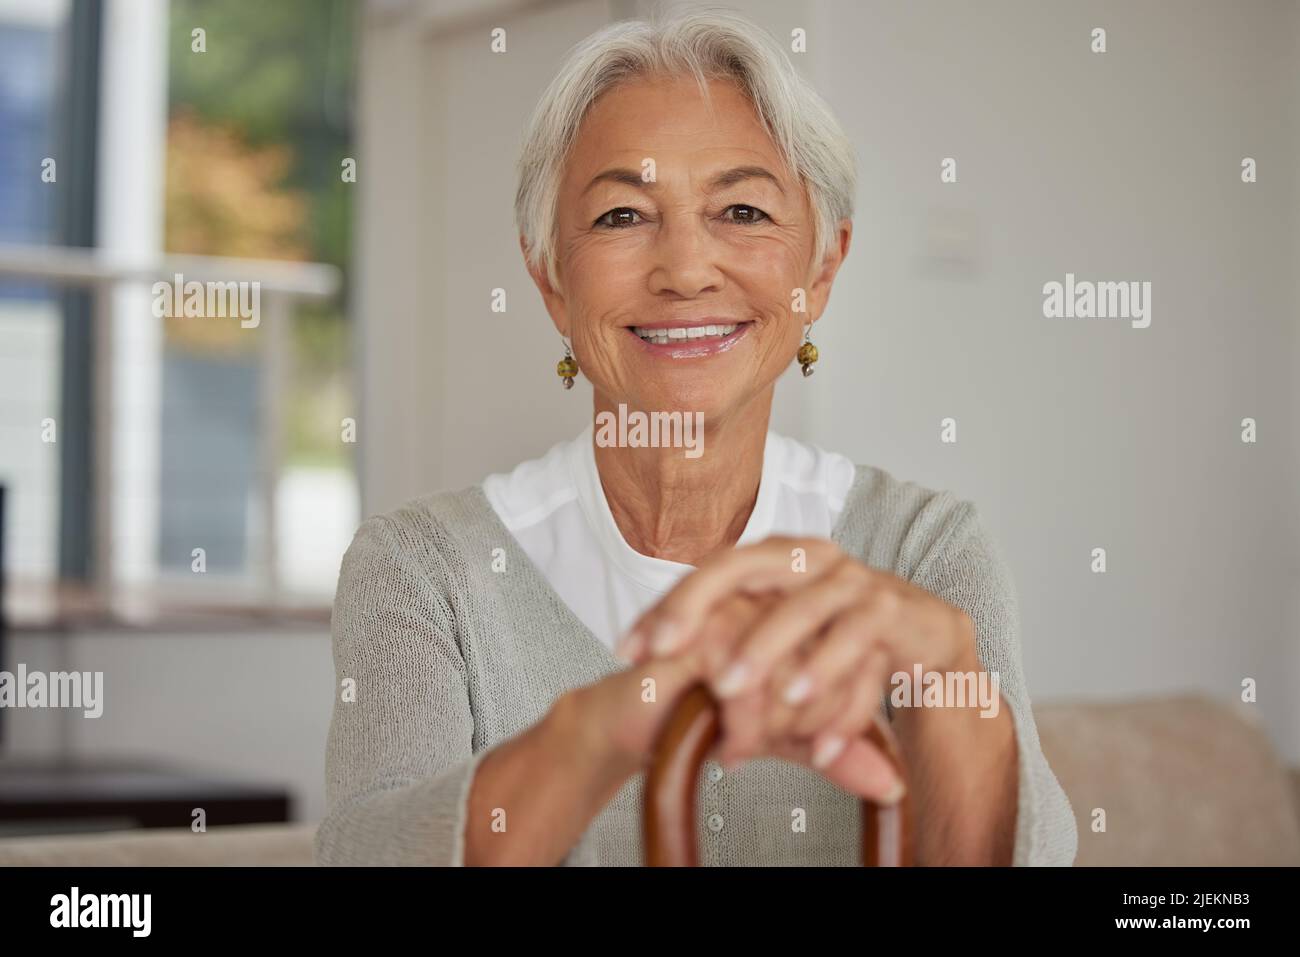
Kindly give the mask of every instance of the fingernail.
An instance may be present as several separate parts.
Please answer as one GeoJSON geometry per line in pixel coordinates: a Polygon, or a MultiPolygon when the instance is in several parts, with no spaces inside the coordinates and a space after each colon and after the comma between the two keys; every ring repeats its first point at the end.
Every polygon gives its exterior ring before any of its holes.
{"type": "Polygon", "coordinates": [[[795,705],[806,699],[812,690],[812,680],[807,674],[801,675],[786,688],[784,695],[784,699],[787,704],[795,705]]]}
{"type": "Polygon", "coordinates": [[[669,653],[675,649],[680,637],[678,628],[671,622],[661,621],[655,627],[650,643],[651,650],[656,654],[661,655],[669,653]]]}
{"type": "Polygon", "coordinates": [[[839,756],[848,742],[842,737],[832,737],[826,739],[816,748],[812,759],[815,767],[822,768],[830,764],[839,756]]]}
{"type": "Polygon", "coordinates": [[[895,805],[906,795],[906,787],[900,779],[895,778],[893,784],[879,802],[883,805],[895,805]]]}
{"type": "Polygon", "coordinates": [[[748,669],[744,662],[736,662],[722,676],[716,684],[714,690],[719,697],[726,698],[731,696],[742,690],[748,676],[748,669]]]}

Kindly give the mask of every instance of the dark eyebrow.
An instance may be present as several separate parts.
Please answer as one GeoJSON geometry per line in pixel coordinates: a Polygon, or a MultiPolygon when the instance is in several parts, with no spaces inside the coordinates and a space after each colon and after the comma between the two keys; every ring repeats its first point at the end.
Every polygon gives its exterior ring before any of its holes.
{"type": "MultiPolygon", "coordinates": [[[[784,194],[784,190],[776,176],[765,168],[760,166],[741,166],[724,171],[713,178],[708,185],[711,190],[723,189],[748,179],[757,178],[769,180],[784,194]]],[[[640,171],[624,168],[617,168],[604,171],[596,175],[583,190],[583,195],[600,182],[614,182],[637,188],[644,188],[648,185],[642,178],[640,171]]]]}
{"type": "Polygon", "coordinates": [[[765,168],[760,166],[740,166],[723,172],[714,178],[709,184],[711,189],[721,189],[731,186],[748,179],[757,178],[769,180],[784,195],[784,190],[776,176],[765,168]]]}
{"type": "Polygon", "coordinates": [[[648,184],[643,181],[641,172],[623,168],[606,170],[596,175],[583,190],[583,196],[600,182],[613,182],[631,186],[637,188],[643,188],[648,184]]]}

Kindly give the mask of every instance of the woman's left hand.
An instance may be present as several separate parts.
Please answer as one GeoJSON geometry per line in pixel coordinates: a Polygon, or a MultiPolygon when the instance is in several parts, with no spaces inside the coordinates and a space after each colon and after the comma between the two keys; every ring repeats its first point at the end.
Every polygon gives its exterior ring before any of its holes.
{"type": "Polygon", "coordinates": [[[759,755],[770,741],[780,738],[810,741],[814,767],[830,766],[876,717],[888,675],[920,665],[923,671],[979,670],[973,621],[961,609],[892,574],[872,568],[851,557],[829,540],[773,537],[757,544],[728,550],[704,562],[640,619],[620,644],[620,655],[633,662],[679,654],[699,640],[702,628],[727,597],[737,593],[774,595],[746,636],[715,658],[707,679],[726,709],[731,700],[759,700],[764,714],[725,728],[720,757],[726,764],[759,755]]]}

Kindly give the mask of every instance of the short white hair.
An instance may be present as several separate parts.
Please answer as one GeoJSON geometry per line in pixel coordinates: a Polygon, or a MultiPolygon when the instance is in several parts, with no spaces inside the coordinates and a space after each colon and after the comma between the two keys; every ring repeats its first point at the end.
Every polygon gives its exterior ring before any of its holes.
{"type": "Polygon", "coordinates": [[[694,77],[706,96],[708,79],[730,78],[747,94],[782,157],[807,190],[814,216],[814,248],[824,253],[834,245],[838,221],[852,217],[856,187],[856,172],[852,146],[821,95],[794,68],[788,56],[773,37],[748,20],[729,12],[696,10],[649,21],[622,21],[604,28],[575,46],[541,97],[528,126],[518,165],[519,178],[515,202],[516,222],[530,266],[545,268],[553,286],[557,284],[555,239],[558,197],[565,162],[582,120],[598,97],[622,81],[654,75],[694,77]]]}

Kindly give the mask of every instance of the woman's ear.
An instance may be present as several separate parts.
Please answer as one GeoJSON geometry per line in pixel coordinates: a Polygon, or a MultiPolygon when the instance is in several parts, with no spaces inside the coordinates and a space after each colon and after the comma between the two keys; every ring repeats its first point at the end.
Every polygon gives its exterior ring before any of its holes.
{"type": "Polygon", "coordinates": [[[852,221],[844,218],[836,225],[836,242],[821,255],[809,292],[808,299],[809,314],[812,321],[819,319],[828,303],[831,287],[839,269],[848,253],[852,238],[852,221]]]}
{"type": "Polygon", "coordinates": [[[523,254],[527,271],[540,292],[549,315],[560,334],[566,338],[569,334],[569,325],[566,306],[563,295],[553,286],[545,266],[540,264],[536,264],[529,258],[525,237],[521,235],[518,240],[523,254]]]}

